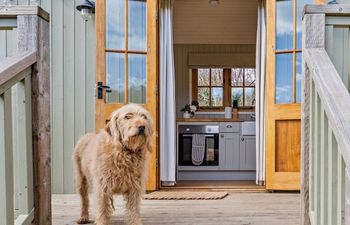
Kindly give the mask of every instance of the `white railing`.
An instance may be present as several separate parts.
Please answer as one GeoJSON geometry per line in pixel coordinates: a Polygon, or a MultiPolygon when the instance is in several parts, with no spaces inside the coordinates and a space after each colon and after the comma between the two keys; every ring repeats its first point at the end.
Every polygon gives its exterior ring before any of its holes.
{"type": "Polygon", "coordinates": [[[18,39],[18,53],[0,61],[0,200],[0,225],[26,225],[35,224],[46,225],[51,224],[50,147],[50,89],[49,56],[49,15],[40,8],[35,6],[12,6],[8,7],[0,7],[0,20],[2,28],[9,29],[16,28],[18,39]]]}
{"type": "MultiPolygon", "coordinates": [[[[326,5],[314,6],[306,6],[304,10],[303,27],[303,88],[302,111],[302,208],[302,225],[335,225],[350,224],[350,209],[349,204],[350,194],[349,175],[348,170],[350,166],[350,95],[331,59],[326,50],[326,44],[333,40],[327,40],[326,24],[328,23],[328,16],[338,16],[337,21],[342,17],[347,21],[350,17],[350,5],[326,5]]],[[[349,67],[349,61],[343,61],[345,67],[349,67]]],[[[349,47],[345,51],[349,51],[349,47]]]]}

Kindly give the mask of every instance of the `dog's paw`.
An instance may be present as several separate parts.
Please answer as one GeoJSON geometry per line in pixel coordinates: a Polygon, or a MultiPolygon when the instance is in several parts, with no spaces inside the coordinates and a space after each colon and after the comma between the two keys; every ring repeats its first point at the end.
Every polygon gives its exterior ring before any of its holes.
{"type": "Polygon", "coordinates": [[[75,222],[78,224],[92,224],[93,222],[94,221],[87,219],[89,218],[80,217],[82,218],[80,218],[75,222]]]}

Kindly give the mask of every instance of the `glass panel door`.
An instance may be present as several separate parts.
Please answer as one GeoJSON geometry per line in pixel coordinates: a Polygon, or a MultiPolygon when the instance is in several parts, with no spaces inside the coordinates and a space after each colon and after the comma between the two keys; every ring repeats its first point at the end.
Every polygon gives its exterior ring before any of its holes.
{"type": "Polygon", "coordinates": [[[312,3],[312,0],[276,0],[275,8],[276,12],[276,19],[275,24],[276,33],[275,54],[276,60],[275,101],[276,104],[282,104],[301,103],[301,51],[302,45],[301,41],[302,35],[302,13],[304,5],[312,3]]]}
{"type": "Polygon", "coordinates": [[[106,3],[106,63],[106,85],[110,87],[111,92],[107,93],[106,100],[107,103],[131,103],[146,104],[146,57],[147,51],[146,46],[147,42],[146,37],[146,0],[107,0],[106,3]]]}

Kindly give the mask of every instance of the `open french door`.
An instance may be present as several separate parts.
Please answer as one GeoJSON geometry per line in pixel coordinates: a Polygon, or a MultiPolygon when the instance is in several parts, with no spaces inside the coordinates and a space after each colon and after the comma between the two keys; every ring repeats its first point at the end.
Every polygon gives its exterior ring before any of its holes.
{"type": "Polygon", "coordinates": [[[266,188],[270,190],[300,190],[300,159],[301,137],[301,103],[302,50],[302,13],[304,5],[314,3],[314,0],[267,0],[267,65],[266,98],[266,188]]]}
{"type": "MultiPolygon", "coordinates": [[[[98,130],[104,127],[108,121],[112,112],[126,104],[131,103],[135,103],[143,105],[150,113],[154,121],[155,128],[157,128],[157,87],[158,77],[157,72],[158,62],[157,58],[158,54],[157,43],[157,14],[158,0],[98,0],[96,3],[96,129],[98,130]]],[[[157,135],[155,135],[152,141],[152,154],[149,161],[149,171],[146,186],[146,190],[155,190],[158,188],[157,155],[157,135]]]]}

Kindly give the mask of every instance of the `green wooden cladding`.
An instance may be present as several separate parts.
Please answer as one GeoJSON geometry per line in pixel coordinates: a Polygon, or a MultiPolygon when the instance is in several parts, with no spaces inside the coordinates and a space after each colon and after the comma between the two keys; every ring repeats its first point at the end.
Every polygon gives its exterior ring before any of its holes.
{"type": "MultiPolygon", "coordinates": [[[[82,19],[79,13],[74,7],[82,1],[76,0],[40,0],[41,7],[50,13],[51,39],[51,106],[52,150],[52,188],[53,193],[75,193],[74,180],[74,173],[72,159],[72,153],[76,142],[81,135],[95,130],[95,100],[94,96],[95,80],[95,24],[94,19],[90,21],[86,22],[82,19]]],[[[17,49],[17,36],[16,29],[12,30],[0,31],[0,59],[15,53],[17,49]]],[[[16,4],[26,5],[30,5],[30,0],[17,0],[16,4]]],[[[14,87],[13,94],[17,91],[14,87]]],[[[0,0],[0,6],[4,3],[0,0]]]]}

